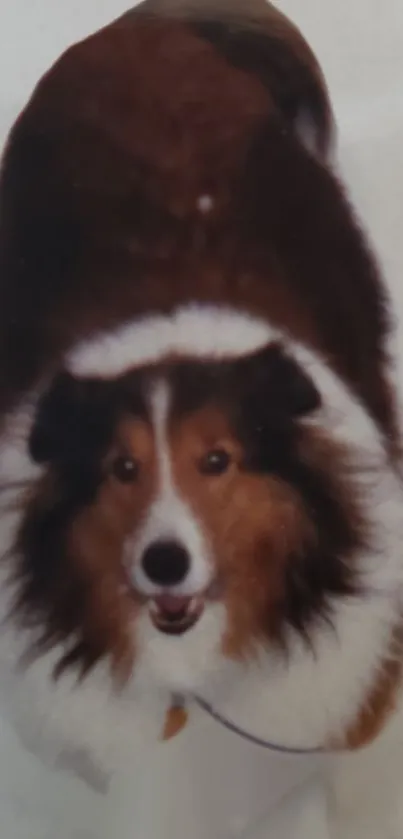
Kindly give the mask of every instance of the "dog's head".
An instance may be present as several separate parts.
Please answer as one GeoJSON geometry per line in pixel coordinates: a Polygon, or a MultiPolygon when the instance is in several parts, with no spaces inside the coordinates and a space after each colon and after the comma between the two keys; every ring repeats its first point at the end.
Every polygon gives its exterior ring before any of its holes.
{"type": "MultiPolygon", "coordinates": [[[[321,618],[330,618],[334,599],[355,589],[354,557],[364,540],[364,521],[351,470],[351,451],[321,424],[322,393],[306,364],[274,339],[252,352],[233,357],[186,357],[170,352],[137,367],[125,369],[124,348],[128,335],[117,335],[121,354],[113,376],[113,347],[106,341],[73,352],[70,366],[51,381],[39,401],[28,441],[29,455],[41,471],[23,497],[16,542],[19,613],[39,630],[39,646],[61,642],[61,667],[78,664],[84,672],[104,656],[125,677],[150,655],[161,676],[171,647],[192,661],[191,671],[214,667],[223,656],[239,659],[268,644],[287,646],[287,634],[293,629],[309,640],[311,627],[321,618]],[[104,354],[106,376],[94,375],[94,350],[104,354]]],[[[194,330],[206,328],[213,311],[183,312],[172,325],[178,345],[178,332],[187,323],[188,339],[195,341],[194,330]]],[[[240,327],[243,318],[228,315],[216,321],[223,341],[227,325],[240,327]]],[[[165,329],[163,318],[147,325],[154,329],[156,357],[159,330],[165,329]]]]}

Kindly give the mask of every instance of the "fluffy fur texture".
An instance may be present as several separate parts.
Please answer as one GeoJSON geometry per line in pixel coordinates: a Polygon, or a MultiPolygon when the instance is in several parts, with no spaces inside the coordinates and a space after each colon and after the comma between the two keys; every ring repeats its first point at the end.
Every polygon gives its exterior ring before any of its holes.
{"type": "MultiPolygon", "coordinates": [[[[167,361],[108,382],[75,379],[65,375],[57,379],[40,404],[30,438],[30,454],[48,469],[29,503],[17,547],[24,582],[20,603],[45,624],[51,638],[73,639],[72,656],[91,664],[100,654],[116,653],[118,659],[129,630],[130,611],[139,611],[141,599],[130,608],[133,594],[161,596],[164,586],[147,579],[141,562],[150,546],[160,543],[177,544],[189,554],[189,568],[182,582],[169,581],[169,590],[175,597],[207,595],[214,583],[230,615],[224,646],[239,654],[261,635],[280,637],[287,622],[308,636],[311,619],[327,609],[329,596],[355,591],[353,555],[368,542],[367,525],[350,472],[351,451],[300,421],[319,408],[321,397],[312,379],[278,344],[270,343],[266,349],[237,361],[167,361]],[[125,565],[134,576],[135,592],[125,586],[125,565]],[[223,466],[209,468],[210,455],[225,457],[223,466]],[[119,473],[125,461],[132,465],[128,475],[119,473]]],[[[128,343],[122,335],[123,354],[128,343]]]]}
{"type": "Polygon", "coordinates": [[[271,340],[275,341],[280,335],[268,323],[251,318],[239,311],[211,306],[188,306],[174,311],[169,318],[160,315],[127,324],[116,331],[76,345],[67,358],[67,367],[72,374],[79,377],[100,378],[119,376],[128,369],[156,363],[168,356],[175,356],[218,359],[241,357],[258,349],[271,340]]]}
{"type": "MultiPolygon", "coordinates": [[[[0,638],[0,659],[11,707],[30,737],[30,717],[46,720],[43,737],[47,749],[66,752],[68,761],[82,754],[101,772],[146,731],[158,736],[171,693],[200,694],[215,704],[226,698],[228,715],[280,742],[345,752],[366,748],[366,759],[349,757],[358,773],[388,753],[391,731],[400,730],[402,586],[400,442],[387,366],[388,312],[376,264],[327,160],[332,124],[328,97],[318,65],[298,31],[271,7],[259,2],[213,10],[204,4],[150,1],[66,53],[41,82],[9,138],[1,180],[0,307],[2,613],[8,626],[0,638]]],[[[377,839],[397,836],[397,795],[374,796],[364,814],[361,799],[348,796],[343,779],[345,756],[335,759],[330,814],[334,838],[365,835],[369,807],[379,803],[377,839]]],[[[391,758],[391,776],[403,760],[391,758]]]]}

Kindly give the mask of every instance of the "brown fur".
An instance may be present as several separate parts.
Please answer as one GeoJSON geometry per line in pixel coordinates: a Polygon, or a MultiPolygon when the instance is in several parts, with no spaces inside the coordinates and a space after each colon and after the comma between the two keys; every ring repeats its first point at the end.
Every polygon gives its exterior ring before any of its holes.
{"type": "MultiPolygon", "coordinates": [[[[236,657],[251,652],[255,643],[263,639],[281,640],[284,624],[287,575],[291,564],[298,565],[305,553],[317,549],[318,534],[300,496],[285,480],[249,472],[245,468],[245,452],[234,436],[226,418],[217,410],[207,408],[187,417],[174,428],[172,438],[172,456],[178,489],[191,504],[209,540],[218,563],[218,577],[224,580],[225,602],[228,613],[228,631],[223,643],[225,652],[236,657]],[[216,449],[222,449],[231,455],[231,468],[221,476],[201,479],[195,467],[205,453],[216,449]]],[[[320,435],[307,433],[301,444],[305,457],[315,469],[326,470],[332,464],[331,472],[334,492],[343,499],[343,506],[357,533],[363,534],[363,519],[343,480],[337,477],[343,470],[344,455],[330,441],[320,435]]]]}
{"type": "MultiPolygon", "coordinates": [[[[99,658],[107,653],[115,671],[121,677],[128,677],[133,660],[131,625],[140,603],[131,590],[125,570],[123,551],[124,542],[136,529],[156,490],[157,475],[153,435],[145,422],[125,419],[119,424],[113,444],[101,465],[102,479],[94,499],[66,515],[66,524],[53,561],[56,566],[41,582],[38,590],[32,586],[36,584],[27,577],[18,605],[21,615],[32,612],[32,600],[36,605],[36,616],[40,621],[39,650],[44,644],[67,640],[67,651],[61,660],[58,672],[71,665],[79,663],[84,673],[99,658]],[[113,475],[113,463],[121,455],[134,457],[140,464],[139,478],[134,484],[123,484],[113,475]]],[[[24,554],[25,538],[29,542],[32,527],[39,518],[44,530],[49,526],[49,519],[61,496],[60,478],[50,471],[46,479],[40,482],[29,505],[20,546],[24,554]]],[[[19,569],[24,581],[26,571],[19,569]]]]}
{"type": "MultiPolygon", "coordinates": [[[[384,374],[387,319],[384,295],[374,260],[334,176],[304,149],[275,105],[275,81],[270,95],[270,71],[264,81],[242,54],[232,59],[184,20],[136,15],[110,26],[68,51],[39,85],[11,135],[4,160],[0,192],[0,414],[11,407],[20,394],[58,365],[62,353],[78,340],[149,311],[171,311],[176,304],[191,301],[223,302],[257,313],[323,353],[365,403],[388,438],[397,439],[393,400],[384,374]],[[202,218],[195,208],[196,197],[206,191],[214,196],[215,210],[202,218]]],[[[295,55],[295,42],[281,29],[285,55],[295,55]]],[[[265,24],[270,53],[270,32],[279,33],[276,21],[265,24]]]]}
{"type": "MultiPolygon", "coordinates": [[[[286,392],[285,375],[291,387],[296,373],[282,364],[279,383],[275,377],[277,349],[269,349],[248,360],[214,368],[213,384],[217,395],[196,385],[211,367],[189,365],[176,361],[162,369],[171,382],[173,402],[167,437],[176,487],[195,514],[211,548],[216,568],[215,576],[229,617],[223,644],[224,654],[235,657],[246,656],[261,642],[285,644],[285,630],[291,625],[308,639],[313,615],[332,619],[328,597],[354,592],[354,556],[365,540],[364,521],[346,465],[346,454],[325,436],[308,429],[286,432],[291,436],[277,440],[276,428],[265,431],[265,417],[256,412],[250,430],[247,417],[236,419],[260,391],[262,362],[267,372],[271,362],[270,416],[275,416],[274,406],[286,392]],[[230,468],[220,476],[203,474],[199,468],[208,451],[225,450],[230,457],[230,468]],[[256,423],[261,423],[257,444],[278,450],[285,445],[285,461],[266,466],[249,437],[256,423]],[[192,409],[192,395],[186,393],[187,384],[196,386],[195,398],[203,403],[192,409]],[[244,376],[247,392],[239,390],[244,376]],[[231,386],[235,380],[238,388],[231,396],[231,386]]],[[[133,591],[125,567],[125,543],[133,538],[157,492],[159,479],[156,446],[150,421],[126,414],[117,420],[105,455],[94,450],[95,464],[86,466],[95,483],[92,491],[77,502],[75,482],[84,483],[82,462],[70,469],[76,458],[68,437],[65,467],[59,449],[45,481],[40,482],[23,522],[17,551],[22,556],[20,613],[39,620],[42,631],[40,642],[68,642],[61,668],[79,662],[84,672],[105,654],[110,657],[116,673],[128,676],[135,656],[131,629],[143,600],[133,591]],[[123,484],[113,474],[117,456],[133,457],[139,468],[135,482],[123,484]]],[[[62,403],[41,419],[48,433],[64,413],[75,415],[74,403],[62,403]]],[[[154,369],[124,378],[119,386],[134,395],[136,377],[161,377],[162,370],[154,369]]],[[[57,397],[65,399],[67,392],[56,388],[57,397]]],[[[286,401],[281,409],[288,411],[293,402],[286,401]]],[[[280,425],[289,422],[279,414],[280,425]]],[[[91,436],[94,420],[87,424],[91,436]]]]}
{"type": "MultiPolygon", "coordinates": [[[[273,7],[260,2],[149,0],[132,13],[67,51],[40,83],[11,134],[4,159],[0,187],[0,418],[48,373],[58,372],[64,355],[77,342],[150,312],[171,312],[176,305],[191,302],[221,303],[254,313],[318,351],[361,400],[393,448],[398,442],[394,401],[386,378],[388,323],[387,303],[376,263],[340,185],[325,161],[332,131],[331,111],[321,69],[300,33],[273,7]],[[317,142],[314,155],[305,148],[297,132],[300,113],[309,115],[317,142]],[[213,210],[205,216],[198,211],[197,198],[205,193],[213,196],[213,210]]],[[[197,514],[213,547],[229,619],[223,652],[236,658],[250,652],[257,641],[282,644],[290,626],[309,642],[312,620],[331,620],[334,599],[358,593],[354,556],[367,544],[365,519],[348,466],[348,457],[325,436],[299,428],[295,417],[284,416],[271,434],[281,451],[269,466],[270,445],[263,446],[254,465],[244,468],[252,429],[244,419],[234,428],[238,392],[229,407],[215,404],[173,418],[170,433],[176,483],[197,514]],[[194,467],[203,452],[217,446],[226,447],[234,459],[230,471],[218,479],[202,478],[194,467]]],[[[82,454],[70,465],[71,439],[61,458],[56,411],[55,456],[49,455],[48,472],[28,500],[18,540],[19,614],[39,631],[38,648],[62,642],[65,652],[61,667],[78,664],[84,672],[106,655],[122,679],[130,672],[136,651],[131,627],[143,604],[128,586],[122,553],[125,538],[134,533],[158,486],[155,444],[147,420],[120,417],[91,460],[82,490],[82,454]],[[133,453],[142,466],[137,484],[121,485],[111,475],[112,458],[120,451],[133,453]]],[[[394,662],[383,674],[345,738],[349,748],[371,741],[391,711],[400,670],[394,662]]],[[[259,400],[276,408],[279,400],[265,380],[259,400]]]]}
{"type": "Polygon", "coordinates": [[[68,547],[75,574],[82,575],[83,579],[88,581],[88,596],[83,634],[89,649],[101,649],[103,655],[107,649],[116,672],[123,676],[129,676],[134,657],[133,642],[131,629],[134,618],[141,605],[139,598],[135,597],[126,577],[123,550],[125,540],[135,533],[140,521],[155,493],[157,484],[157,467],[152,432],[146,423],[126,420],[118,430],[116,444],[106,458],[104,467],[105,479],[93,504],[83,510],[72,524],[68,540],[68,547]],[[133,484],[122,484],[114,476],[112,472],[114,459],[121,454],[134,457],[140,464],[139,479],[133,484]]]}
{"type": "Polygon", "coordinates": [[[213,409],[206,409],[183,421],[173,430],[172,453],[176,483],[180,491],[192,506],[210,543],[218,564],[217,572],[219,579],[224,581],[224,601],[228,611],[228,632],[222,643],[226,654],[237,656],[253,651],[253,646],[263,635],[275,638],[279,636],[285,565],[291,555],[314,538],[296,494],[277,480],[245,472],[243,466],[245,454],[232,432],[225,417],[213,409]],[[208,450],[222,449],[230,454],[232,462],[229,471],[219,477],[202,478],[195,467],[208,450]]]}
{"type": "Polygon", "coordinates": [[[129,19],[135,23],[138,16],[166,17],[190,22],[196,32],[211,42],[235,65],[255,72],[264,84],[282,114],[292,128],[298,128],[298,119],[308,120],[313,142],[318,154],[326,157],[329,153],[334,131],[332,112],[325,81],[319,63],[300,31],[278,8],[265,0],[211,0],[156,0],[146,0],[127,13],[121,20],[124,25],[129,19]]]}
{"type": "Polygon", "coordinates": [[[338,744],[338,748],[354,750],[367,746],[379,735],[396,709],[398,698],[402,683],[402,633],[400,628],[394,638],[391,645],[390,657],[385,661],[363,706],[359,711],[354,722],[347,731],[343,742],[338,744]]]}

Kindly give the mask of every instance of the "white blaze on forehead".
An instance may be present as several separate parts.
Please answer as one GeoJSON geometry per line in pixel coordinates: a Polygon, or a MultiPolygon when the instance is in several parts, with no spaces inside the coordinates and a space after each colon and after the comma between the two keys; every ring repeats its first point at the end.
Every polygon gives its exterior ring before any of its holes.
{"type": "Polygon", "coordinates": [[[143,571],[141,561],[146,549],[154,542],[176,541],[188,551],[190,560],[190,569],[183,582],[170,588],[172,592],[179,595],[192,595],[203,591],[211,581],[212,571],[206,540],[192,510],[181,496],[174,482],[172,472],[172,463],[167,434],[167,426],[169,418],[170,396],[168,385],[163,381],[159,381],[153,385],[150,400],[151,412],[155,438],[158,469],[158,487],[157,494],[147,514],[139,534],[129,549],[128,563],[132,562],[134,585],[145,595],[155,595],[161,592],[161,587],[152,583],[143,571]]]}
{"type": "Polygon", "coordinates": [[[112,377],[143,365],[157,362],[163,358],[175,354],[200,358],[222,359],[242,357],[261,348],[271,341],[279,339],[279,333],[263,321],[248,314],[230,308],[195,304],[179,308],[169,315],[153,315],[130,322],[112,332],[104,334],[77,345],[67,357],[65,366],[76,376],[112,377]]]}

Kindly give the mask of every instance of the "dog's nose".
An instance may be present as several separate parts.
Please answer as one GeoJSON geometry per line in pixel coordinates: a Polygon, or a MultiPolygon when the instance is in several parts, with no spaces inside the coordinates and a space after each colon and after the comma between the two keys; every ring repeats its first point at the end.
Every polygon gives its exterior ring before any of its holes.
{"type": "Polygon", "coordinates": [[[142,564],[143,570],[149,580],[155,584],[163,586],[171,586],[176,585],[182,582],[188,573],[190,565],[190,558],[186,549],[178,543],[173,541],[167,542],[159,541],[150,545],[145,551],[142,558],[142,564]]]}

